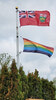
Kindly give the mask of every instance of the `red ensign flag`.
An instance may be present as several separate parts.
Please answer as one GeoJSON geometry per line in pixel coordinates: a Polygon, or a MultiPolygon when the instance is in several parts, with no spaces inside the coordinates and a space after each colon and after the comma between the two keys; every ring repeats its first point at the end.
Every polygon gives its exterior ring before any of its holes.
{"type": "Polygon", "coordinates": [[[50,20],[50,15],[49,11],[19,11],[19,16],[20,22],[20,26],[31,25],[44,26],[49,26],[50,20]]]}

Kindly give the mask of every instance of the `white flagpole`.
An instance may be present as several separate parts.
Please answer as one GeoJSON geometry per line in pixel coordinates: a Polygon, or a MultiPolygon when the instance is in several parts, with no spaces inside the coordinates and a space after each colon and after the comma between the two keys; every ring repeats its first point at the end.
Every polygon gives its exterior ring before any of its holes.
{"type": "Polygon", "coordinates": [[[17,53],[17,68],[19,68],[19,38],[18,25],[18,15],[19,17],[18,7],[16,7],[16,41],[17,53]]]}

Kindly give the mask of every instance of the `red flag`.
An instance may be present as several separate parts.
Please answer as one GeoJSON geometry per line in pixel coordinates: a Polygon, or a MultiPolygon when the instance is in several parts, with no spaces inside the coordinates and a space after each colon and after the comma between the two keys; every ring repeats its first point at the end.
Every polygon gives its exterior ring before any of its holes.
{"type": "Polygon", "coordinates": [[[37,25],[38,24],[36,19],[36,15],[34,11],[19,11],[20,24],[20,26],[29,25],[37,25]]]}
{"type": "Polygon", "coordinates": [[[47,11],[36,11],[36,17],[38,22],[38,26],[49,26],[50,20],[50,13],[47,11]]]}
{"type": "Polygon", "coordinates": [[[50,18],[50,13],[47,11],[19,11],[20,25],[20,26],[31,25],[44,26],[49,26],[50,18]]]}

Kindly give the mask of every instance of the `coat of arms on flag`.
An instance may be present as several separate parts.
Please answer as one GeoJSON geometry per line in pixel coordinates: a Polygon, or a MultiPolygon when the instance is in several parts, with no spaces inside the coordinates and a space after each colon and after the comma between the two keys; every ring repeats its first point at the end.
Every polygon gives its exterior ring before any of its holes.
{"type": "Polygon", "coordinates": [[[47,15],[45,14],[40,14],[40,20],[41,22],[45,22],[45,21],[47,17],[47,15]]]}
{"type": "Polygon", "coordinates": [[[36,11],[36,16],[38,17],[36,17],[38,22],[38,26],[49,26],[50,24],[50,15],[49,11],[36,11]]]}

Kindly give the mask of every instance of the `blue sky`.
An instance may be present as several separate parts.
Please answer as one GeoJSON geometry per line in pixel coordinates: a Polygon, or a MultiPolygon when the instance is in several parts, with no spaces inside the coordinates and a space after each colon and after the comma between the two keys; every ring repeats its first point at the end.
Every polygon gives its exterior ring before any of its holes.
{"type": "MultiPolygon", "coordinates": [[[[38,43],[40,43],[44,45],[54,47],[54,52],[52,56],[52,57],[49,58],[48,56],[36,53],[37,54],[33,53],[26,53],[22,52],[20,55],[20,64],[22,64],[25,72],[26,72],[26,74],[29,72],[34,72],[34,71],[36,68],[39,72],[40,77],[48,78],[49,80],[53,80],[53,79],[56,75],[56,0],[0,0],[0,54],[3,53],[9,53],[12,57],[16,59],[16,11],[15,7],[18,6],[19,10],[37,10],[41,11],[44,10],[48,10],[50,13],[50,25],[49,27],[45,27],[31,26],[24,26],[20,28],[19,26],[19,35],[24,37],[25,38],[29,39],[38,43]]],[[[20,36],[20,44],[19,42],[20,46],[18,47],[20,47],[20,51],[23,51],[23,40],[20,36]]]]}

